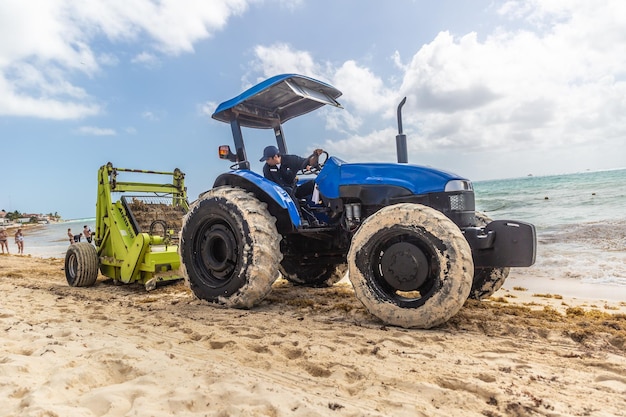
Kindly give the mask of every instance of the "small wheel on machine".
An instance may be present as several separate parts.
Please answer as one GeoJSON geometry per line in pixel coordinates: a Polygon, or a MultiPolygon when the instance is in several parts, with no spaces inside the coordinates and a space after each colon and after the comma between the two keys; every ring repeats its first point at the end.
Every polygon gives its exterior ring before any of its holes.
{"type": "Polygon", "coordinates": [[[386,207],[369,217],[355,233],[348,256],[349,276],[357,297],[372,314],[388,324],[409,328],[431,328],[446,321],[460,310],[467,298],[471,287],[473,264],[470,247],[459,228],[439,211],[419,204],[404,203],[386,207]]]}
{"type": "MultiPolygon", "coordinates": [[[[494,294],[503,285],[509,274],[511,268],[505,267],[488,267],[484,268],[475,268],[472,287],[470,293],[469,298],[479,300],[487,298],[494,294]]],[[[476,212],[477,226],[483,227],[489,224],[493,220],[485,214],[481,212],[476,212]]]]}
{"type": "Polygon", "coordinates": [[[295,285],[315,287],[330,287],[342,279],[346,274],[348,267],[346,263],[334,264],[328,264],[324,263],[309,265],[303,265],[294,260],[288,259],[283,259],[279,268],[282,275],[285,279],[295,285]]]}
{"type": "Polygon", "coordinates": [[[85,242],[71,244],[66,252],[64,266],[66,279],[69,285],[73,287],[83,287],[92,286],[97,279],[98,274],[99,262],[98,256],[95,248],[92,244],[85,242]]]}
{"type": "Polygon", "coordinates": [[[279,277],[278,266],[282,257],[279,247],[280,238],[275,225],[275,218],[270,215],[265,204],[243,189],[225,186],[213,189],[205,193],[194,203],[184,218],[179,248],[181,260],[181,270],[190,288],[198,298],[237,308],[249,308],[259,303],[271,290],[272,283],[279,277]]]}

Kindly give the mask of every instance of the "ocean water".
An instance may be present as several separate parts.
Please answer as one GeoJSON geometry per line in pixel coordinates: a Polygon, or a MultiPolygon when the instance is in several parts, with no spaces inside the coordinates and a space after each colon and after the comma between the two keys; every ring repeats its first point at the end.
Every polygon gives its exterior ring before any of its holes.
{"type": "MultiPolygon", "coordinates": [[[[493,219],[526,221],[536,225],[538,238],[537,263],[529,268],[514,268],[511,273],[541,278],[566,278],[587,283],[598,283],[614,285],[626,293],[626,169],[618,170],[561,175],[483,181],[474,183],[477,209],[493,219]]],[[[71,228],[76,235],[86,225],[95,230],[95,219],[91,218],[34,227],[24,230],[25,240],[25,253],[34,256],[63,258],[68,245],[67,228],[71,228]]],[[[15,253],[15,244],[9,239],[11,251],[15,253]]]]}
{"type": "Polygon", "coordinates": [[[567,278],[589,283],[613,284],[626,294],[626,216],[626,169],[617,170],[475,182],[476,207],[493,219],[528,221],[536,226],[538,241],[536,264],[529,268],[514,268],[512,273],[540,278],[567,278]]]}
{"type": "MultiPolygon", "coordinates": [[[[69,227],[74,235],[82,232],[84,226],[87,225],[93,232],[95,229],[95,218],[89,218],[85,219],[77,219],[59,223],[55,223],[44,225],[28,225],[22,229],[24,236],[24,254],[38,257],[49,258],[64,258],[69,243],[69,239],[67,235],[67,230],[69,227]]],[[[9,235],[9,249],[12,254],[17,254],[17,249],[13,237],[16,229],[12,228],[7,231],[9,235]]],[[[85,241],[83,236],[81,241],[85,241]]]]}

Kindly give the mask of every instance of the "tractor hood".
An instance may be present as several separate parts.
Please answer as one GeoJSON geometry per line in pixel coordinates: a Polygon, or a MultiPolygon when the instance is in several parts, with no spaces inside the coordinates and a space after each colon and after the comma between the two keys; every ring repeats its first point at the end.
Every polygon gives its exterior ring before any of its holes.
{"type": "Polygon", "coordinates": [[[332,86],[311,78],[295,74],[281,74],[268,79],[252,87],[236,97],[222,103],[217,108],[211,118],[228,123],[237,118],[240,125],[244,127],[266,129],[275,127],[293,118],[307,113],[328,104],[337,107],[342,107],[336,100],[342,93],[332,86]]]}
{"type": "Polygon", "coordinates": [[[408,190],[413,194],[420,195],[436,192],[444,192],[448,184],[455,181],[464,186],[467,191],[471,190],[472,186],[470,181],[455,174],[427,167],[408,164],[384,163],[347,163],[336,157],[331,157],[325,164],[316,180],[321,193],[328,198],[340,198],[340,187],[351,185],[381,185],[402,187],[408,190]]]}

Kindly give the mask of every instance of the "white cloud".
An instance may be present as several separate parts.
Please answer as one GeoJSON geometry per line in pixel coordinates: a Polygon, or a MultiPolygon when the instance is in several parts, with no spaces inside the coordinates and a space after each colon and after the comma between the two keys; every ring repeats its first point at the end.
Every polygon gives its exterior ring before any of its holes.
{"type": "Polygon", "coordinates": [[[255,84],[263,79],[282,73],[297,73],[315,78],[324,79],[325,75],[322,66],[316,63],[310,53],[303,51],[294,50],[290,45],[282,43],[278,43],[268,46],[258,46],[254,47],[255,61],[251,63],[252,69],[256,72],[260,72],[262,75],[253,80],[251,84],[255,84]]]}
{"type": "Polygon", "coordinates": [[[336,111],[332,110],[327,112],[326,117],[326,129],[332,130],[343,133],[350,134],[357,131],[363,125],[363,121],[360,117],[354,116],[351,112],[347,111],[336,111]]]}
{"type": "Polygon", "coordinates": [[[330,62],[316,62],[314,58],[309,52],[296,50],[287,44],[274,44],[270,46],[255,46],[255,59],[251,65],[253,72],[263,74],[247,84],[253,84],[271,76],[282,73],[296,73],[312,77],[330,83],[341,90],[344,95],[338,99],[342,104],[346,103],[345,110],[340,112],[328,112],[327,128],[347,132],[352,132],[362,125],[362,117],[366,117],[368,113],[374,113],[381,110],[388,110],[391,98],[395,99],[395,95],[385,88],[382,80],[374,75],[368,68],[360,66],[354,61],[346,61],[340,68],[334,68],[330,62]],[[358,115],[363,112],[363,116],[358,115]]]}
{"type": "Polygon", "coordinates": [[[105,39],[113,43],[130,43],[138,41],[152,46],[152,52],[144,52],[134,57],[134,62],[151,65],[159,61],[155,53],[176,54],[192,52],[194,42],[208,38],[223,27],[231,16],[243,13],[248,7],[248,0],[215,0],[207,3],[188,0],[165,0],[158,2],[147,0],[86,0],[78,2],[70,0],[5,0],[0,3],[0,115],[63,119],[79,118],[99,113],[100,109],[82,88],[74,85],[72,80],[77,72],[92,76],[100,70],[101,65],[116,65],[119,58],[109,52],[95,54],[91,42],[105,39]]]}
{"type": "Polygon", "coordinates": [[[256,74],[261,73],[256,78],[248,83],[253,84],[274,75],[284,73],[296,73],[315,78],[325,82],[329,82],[342,91],[343,95],[339,100],[343,103],[349,103],[352,111],[371,113],[387,108],[389,97],[392,93],[384,87],[384,82],[367,68],[359,65],[353,60],[346,61],[338,68],[334,68],[330,62],[319,62],[308,52],[295,49],[290,45],[282,43],[278,43],[267,46],[259,45],[254,48],[255,57],[251,65],[251,69],[256,74]]]}
{"type": "MultiPolygon", "coordinates": [[[[501,147],[512,149],[546,149],[588,142],[600,142],[626,136],[626,121],[622,115],[626,113],[626,82],[626,2],[606,1],[601,4],[582,2],[541,2],[529,1],[506,5],[499,10],[512,18],[524,17],[535,28],[508,32],[501,28],[481,42],[474,32],[457,38],[443,31],[431,42],[420,49],[406,65],[396,56],[396,65],[405,70],[401,91],[408,96],[404,121],[409,130],[434,149],[446,148],[481,151],[501,147]]],[[[378,97],[370,97],[370,101],[386,101],[378,97]]],[[[394,136],[388,136],[388,143],[392,143],[394,136]]],[[[380,88],[384,95],[388,90],[380,88]]]]}
{"type": "Polygon", "coordinates": [[[376,162],[393,160],[396,154],[395,141],[392,148],[389,138],[394,138],[397,133],[390,127],[380,131],[373,131],[366,135],[355,135],[339,140],[327,140],[323,146],[329,153],[343,157],[351,161],[369,161],[376,162]]]}
{"type": "MultiPolygon", "coordinates": [[[[64,99],[52,98],[48,95],[58,92],[71,97],[83,97],[84,91],[65,82],[47,83],[45,79],[41,79],[41,73],[37,72],[30,74],[26,70],[24,76],[16,83],[10,83],[0,76],[0,115],[27,116],[60,120],[67,119],[77,119],[97,114],[100,110],[99,106],[88,101],[80,102],[68,101],[64,99]],[[39,90],[36,97],[30,96],[28,92],[39,90]]],[[[25,70],[29,66],[23,66],[25,70]]]]}
{"type": "Polygon", "coordinates": [[[82,126],[76,131],[80,134],[98,136],[113,136],[117,135],[116,130],[109,128],[102,128],[91,126],[82,126]]]}
{"type": "MultiPolygon", "coordinates": [[[[338,63],[283,42],[255,46],[250,72],[243,75],[244,83],[251,84],[278,73],[296,72],[330,82],[345,93],[340,99],[346,110],[328,112],[326,127],[352,137],[368,138],[367,143],[383,140],[380,132],[395,132],[395,112],[397,103],[406,95],[408,100],[404,110],[404,129],[416,141],[437,150],[538,149],[617,140],[626,136],[626,17],[626,3],[620,0],[600,0],[596,2],[581,0],[517,0],[503,2],[496,8],[504,24],[491,33],[467,33],[457,37],[443,30],[404,61],[397,52],[391,58],[395,74],[380,74],[349,54],[338,63]]],[[[222,29],[232,17],[244,13],[255,0],[216,0],[209,2],[165,0],[157,2],[149,0],[74,1],[70,0],[5,0],[0,3],[0,115],[61,119],[83,118],[100,113],[105,106],[80,84],[78,77],[99,77],[104,67],[118,65],[123,58],[153,68],[164,56],[193,52],[195,43],[209,38],[222,29]],[[128,55],[107,46],[129,46],[128,55]]],[[[303,6],[303,2],[285,3],[278,1],[283,8],[291,6],[295,14],[303,6]]],[[[393,148],[395,133],[387,135],[384,149],[393,148]]]]}
{"type": "Polygon", "coordinates": [[[255,67],[264,77],[283,72],[296,72],[330,81],[345,94],[339,99],[347,110],[327,113],[327,127],[351,136],[344,140],[330,140],[325,144],[331,151],[350,156],[350,160],[395,159],[395,117],[397,104],[404,95],[409,98],[403,112],[405,132],[410,136],[409,147],[422,150],[457,153],[499,151],[545,150],[580,145],[608,146],[626,135],[626,23],[626,3],[620,0],[606,0],[592,3],[582,0],[542,1],[536,0],[507,1],[498,10],[499,15],[513,22],[514,29],[499,28],[487,34],[468,33],[460,37],[444,31],[422,47],[405,63],[397,52],[391,58],[400,75],[384,79],[365,66],[352,59],[337,65],[316,60],[309,52],[296,50],[285,44],[256,47],[255,67]]]}
{"type": "Polygon", "coordinates": [[[334,83],[344,94],[342,101],[351,105],[349,107],[366,114],[387,110],[391,104],[390,97],[396,95],[384,86],[384,82],[367,68],[360,66],[354,61],[350,60],[345,62],[342,66],[335,71],[334,78],[334,83]]]}
{"type": "Polygon", "coordinates": [[[474,33],[454,40],[448,33],[441,33],[414,56],[405,75],[402,88],[419,109],[409,120],[413,124],[420,121],[426,135],[432,138],[443,133],[451,115],[454,124],[445,136],[450,139],[450,146],[468,145],[478,150],[488,147],[506,145],[516,149],[530,146],[555,147],[573,143],[601,140],[608,135],[626,134],[626,125],[622,117],[606,117],[624,113],[626,103],[622,98],[626,84],[622,81],[626,64],[626,3],[615,1],[592,5],[585,2],[529,2],[512,11],[514,17],[526,14],[537,29],[534,33],[527,30],[506,33],[501,30],[480,43],[474,33]]]}
{"type": "Polygon", "coordinates": [[[154,112],[150,111],[144,111],[141,115],[141,117],[147,120],[152,121],[157,121],[161,120],[159,118],[154,112]]]}
{"type": "Polygon", "coordinates": [[[200,115],[207,116],[211,117],[218,105],[216,102],[208,101],[209,102],[202,103],[198,105],[198,112],[200,115]]]}
{"type": "Polygon", "coordinates": [[[159,58],[155,55],[144,51],[132,58],[131,62],[133,63],[142,65],[149,68],[154,68],[159,66],[160,62],[159,58]]]}
{"type": "Polygon", "coordinates": [[[285,9],[294,11],[300,8],[305,2],[305,0],[278,0],[280,7],[285,8],[285,9]]]}
{"type": "Polygon", "coordinates": [[[209,37],[215,32],[222,29],[232,15],[238,15],[247,10],[248,0],[216,0],[208,2],[200,2],[192,0],[165,0],[158,2],[146,0],[114,0],[103,2],[96,0],[89,0],[78,3],[68,1],[68,8],[77,21],[83,22],[82,29],[87,34],[90,26],[114,41],[129,41],[144,36],[151,40],[158,50],[171,54],[193,51],[193,43],[209,37]]]}

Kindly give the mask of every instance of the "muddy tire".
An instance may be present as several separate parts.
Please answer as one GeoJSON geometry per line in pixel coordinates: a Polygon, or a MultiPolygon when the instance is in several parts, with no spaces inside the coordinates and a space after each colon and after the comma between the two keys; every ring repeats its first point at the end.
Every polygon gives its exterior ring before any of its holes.
{"type": "Polygon", "coordinates": [[[336,264],[324,264],[304,265],[292,260],[283,259],[279,268],[281,273],[284,278],[295,285],[314,287],[330,287],[342,279],[346,274],[348,267],[346,263],[336,264]]]}
{"type": "Polygon", "coordinates": [[[259,303],[271,290],[272,285],[279,275],[278,266],[282,257],[279,247],[280,238],[275,225],[275,220],[267,210],[266,205],[242,189],[229,187],[218,187],[204,194],[190,206],[190,210],[184,217],[180,237],[179,249],[181,260],[181,270],[188,285],[198,298],[236,308],[249,308],[259,303]]]}
{"type": "Polygon", "coordinates": [[[473,262],[469,245],[458,227],[450,220],[437,210],[418,204],[405,203],[386,207],[369,217],[356,232],[348,255],[349,275],[357,297],[372,314],[388,324],[409,328],[430,328],[445,322],[459,311],[468,297],[472,282],[473,262]]]}
{"type": "MultiPolygon", "coordinates": [[[[509,274],[511,268],[505,267],[492,267],[490,268],[475,268],[472,287],[469,298],[479,300],[487,298],[494,294],[503,285],[509,274]]],[[[477,226],[484,227],[492,221],[488,216],[480,212],[476,213],[477,226]]]]}
{"type": "Polygon", "coordinates": [[[91,244],[86,242],[71,244],[66,252],[64,267],[66,279],[69,285],[73,287],[83,287],[92,286],[96,281],[98,276],[99,260],[95,247],[91,244]]]}

